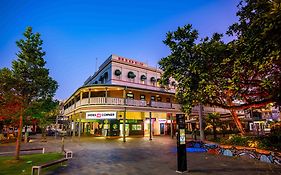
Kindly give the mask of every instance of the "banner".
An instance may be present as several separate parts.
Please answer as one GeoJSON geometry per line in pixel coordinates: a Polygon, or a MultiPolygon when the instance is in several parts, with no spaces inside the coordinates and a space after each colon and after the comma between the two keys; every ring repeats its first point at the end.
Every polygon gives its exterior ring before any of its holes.
{"type": "Polygon", "coordinates": [[[118,112],[86,112],[86,119],[116,119],[116,115],[117,117],[116,113],[118,112]]]}

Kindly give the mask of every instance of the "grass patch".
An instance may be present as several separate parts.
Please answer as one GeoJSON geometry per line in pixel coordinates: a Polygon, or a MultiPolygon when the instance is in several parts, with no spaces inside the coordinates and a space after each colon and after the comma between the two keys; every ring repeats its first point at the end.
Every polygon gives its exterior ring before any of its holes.
{"type": "MultiPolygon", "coordinates": [[[[20,160],[16,160],[15,161],[14,156],[6,156],[0,157],[0,174],[6,175],[30,175],[32,166],[38,165],[56,160],[64,157],[63,154],[59,153],[46,153],[44,154],[40,154],[24,155],[20,156],[20,160]]],[[[45,171],[52,170],[57,167],[61,165],[59,164],[57,165],[52,166],[49,168],[43,169],[43,173],[45,171]]]]}

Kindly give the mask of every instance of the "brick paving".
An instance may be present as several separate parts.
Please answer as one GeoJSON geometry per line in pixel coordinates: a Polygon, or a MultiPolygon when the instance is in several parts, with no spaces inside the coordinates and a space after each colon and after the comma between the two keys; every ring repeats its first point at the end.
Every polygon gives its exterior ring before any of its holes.
{"type": "MultiPolygon", "coordinates": [[[[146,138],[128,138],[126,143],[122,143],[122,139],[111,139],[87,137],[81,137],[80,141],[76,138],[72,140],[68,137],[65,141],[65,148],[73,151],[74,155],[73,159],[68,162],[68,165],[48,174],[55,175],[59,174],[64,175],[133,175],[171,175],[176,174],[177,163],[176,160],[176,140],[169,137],[154,137],[152,141],[150,141],[146,138]]],[[[228,157],[220,155],[213,155],[205,153],[187,153],[188,172],[184,174],[197,175],[208,175],[212,174],[217,175],[237,175],[241,174],[250,175],[281,175],[281,166],[265,163],[252,159],[228,157]]],[[[61,147],[61,143],[59,139],[48,138],[48,142],[41,142],[37,140],[32,143],[23,144],[23,148],[45,147],[47,152],[60,151],[61,147]]],[[[5,144],[0,146],[0,152],[13,151],[14,147],[14,144],[5,144]]]]}

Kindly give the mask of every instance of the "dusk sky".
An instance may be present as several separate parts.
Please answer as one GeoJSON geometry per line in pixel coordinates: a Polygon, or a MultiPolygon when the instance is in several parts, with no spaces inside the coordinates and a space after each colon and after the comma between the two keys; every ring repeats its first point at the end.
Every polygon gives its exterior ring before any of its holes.
{"type": "Polygon", "coordinates": [[[84,81],[95,72],[96,64],[96,58],[98,58],[98,66],[113,53],[124,57],[131,58],[147,63],[151,66],[156,66],[159,60],[169,54],[169,48],[162,43],[167,32],[176,30],[178,26],[182,26],[186,24],[192,24],[194,28],[199,30],[200,37],[210,36],[215,32],[223,33],[227,30],[228,26],[237,21],[236,13],[239,0],[142,0],[138,1],[134,0],[75,0],[61,0],[49,1],[27,0],[0,0],[0,68],[7,67],[11,67],[12,60],[16,59],[16,55],[17,49],[15,41],[23,38],[22,34],[27,26],[31,26],[34,32],[39,32],[44,42],[43,49],[46,53],[45,59],[47,62],[46,68],[50,69],[50,74],[59,84],[59,88],[55,97],[61,100],[68,98],[78,87],[82,86],[84,81]]]}

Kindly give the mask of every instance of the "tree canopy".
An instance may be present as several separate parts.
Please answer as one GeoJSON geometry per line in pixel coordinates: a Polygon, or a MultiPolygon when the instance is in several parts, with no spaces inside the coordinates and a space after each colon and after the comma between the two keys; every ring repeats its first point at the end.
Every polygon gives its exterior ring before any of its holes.
{"type": "Polygon", "coordinates": [[[162,79],[164,83],[171,77],[175,79],[178,83],[177,91],[176,95],[180,103],[182,103],[184,112],[190,113],[192,106],[201,103],[221,107],[230,110],[238,129],[243,133],[243,129],[235,110],[241,110],[253,107],[260,107],[272,102],[280,104],[281,61],[280,52],[280,38],[281,34],[280,23],[280,1],[276,0],[269,1],[263,0],[243,0],[239,5],[239,10],[237,14],[239,21],[231,26],[227,32],[230,35],[234,35],[235,39],[226,44],[222,39],[222,34],[215,33],[211,38],[206,37],[200,40],[198,35],[198,31],[193,29],[191,24],[179,28],[173,32],[168,32],[164,43],[171,49],[171,54],[163,59],[159,62],[160,66],[164,71],[162,79]]]}

